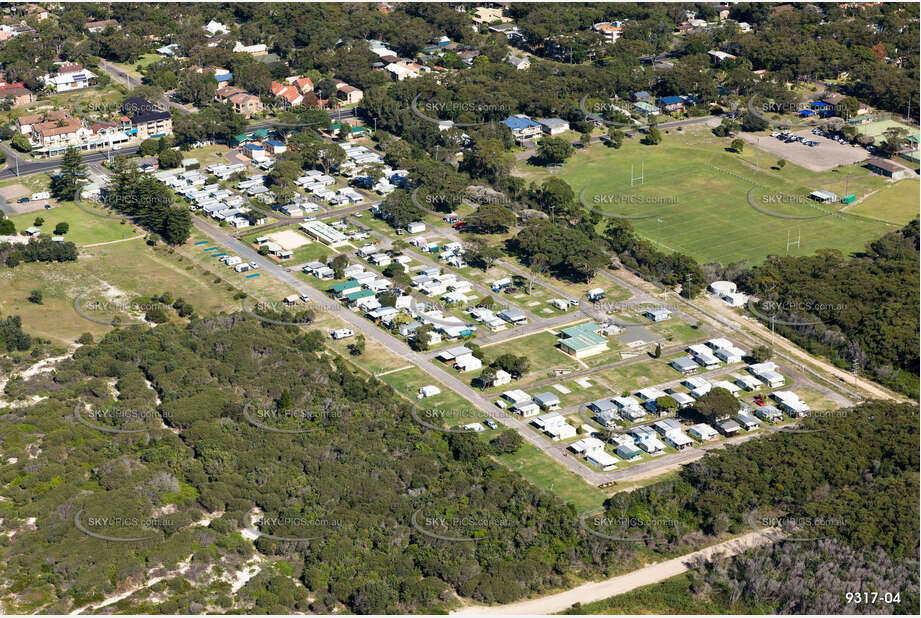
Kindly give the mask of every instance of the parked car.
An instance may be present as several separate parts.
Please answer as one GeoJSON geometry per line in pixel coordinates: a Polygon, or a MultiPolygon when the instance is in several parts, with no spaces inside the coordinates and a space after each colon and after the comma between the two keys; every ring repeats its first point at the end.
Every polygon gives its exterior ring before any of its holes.
{"type": "Polygon", "coordinates": [[[753,398],[756,404],[760,406],[764,406],[765,404],[764,398],[760,396],[756,396],[753,398]]]}
{"type": "Polygon", "coordinates": [[[493,419],[489,418],[488,418],[484,420],[484,424],[491,429],[498,429],[498,425],[493,419]]]}
{"type": "Polygon", "coordinates": [[[17,203],[25,203],[30,201],[28,197],[22,197],[17,200],[17,203]]]}

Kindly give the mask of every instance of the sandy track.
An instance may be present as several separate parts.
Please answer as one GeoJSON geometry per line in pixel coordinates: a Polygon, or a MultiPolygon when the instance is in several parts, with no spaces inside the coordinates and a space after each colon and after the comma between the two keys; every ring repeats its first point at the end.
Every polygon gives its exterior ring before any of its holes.
{"type": "Polygon", "coordinates": [[[716,555],[731,556],[748,549],[769,543],[771,539],[766,535],[758,532],[752,532],[742,536],[669,560],[644,567],[630,573],[599,582],[591,582],[563,592],[536,599],[528,600],[500,606],[469,606],[456,611],[451,614],[482,615],[544,615],[564,611],[577,602],[584,604],[623,594],[639,587],[657,583],[687,571],[697,558],[710,559],[716,555]]]}

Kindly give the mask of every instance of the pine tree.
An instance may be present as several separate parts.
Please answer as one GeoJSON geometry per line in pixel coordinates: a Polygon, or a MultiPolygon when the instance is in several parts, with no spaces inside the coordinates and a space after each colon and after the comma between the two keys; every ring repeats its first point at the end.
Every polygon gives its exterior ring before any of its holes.
{"type": "Polygon", "coordinates": [[[61,162],[61,168],[59,177],[57,194],[61,199],[70,200],[76,199],[79,183],[86,175],[87,168],[78,149],[74,147],[68,147],[65,152],[61,162]]]}

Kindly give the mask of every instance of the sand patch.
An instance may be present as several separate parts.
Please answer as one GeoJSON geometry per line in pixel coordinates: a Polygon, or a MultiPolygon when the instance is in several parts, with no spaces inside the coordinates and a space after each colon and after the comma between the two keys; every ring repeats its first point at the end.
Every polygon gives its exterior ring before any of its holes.
{"type": "Polygon", "coordinates": [[[312,241],[302,234],[293,230],[282,230],[265,235],[285,250],[291,251],[295,250],[302,246],[310,244],[312,241]]]}

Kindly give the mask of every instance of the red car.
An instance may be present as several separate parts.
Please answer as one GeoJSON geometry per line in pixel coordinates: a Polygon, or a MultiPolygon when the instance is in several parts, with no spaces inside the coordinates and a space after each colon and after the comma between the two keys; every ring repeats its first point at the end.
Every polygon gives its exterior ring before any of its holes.
{"type": "Polygon", "coordinates": [[[760,396],[755,396],[754,399],[755,403],[759,406],[763,406],[766,404],[765,403],[764,399],[760,396]]]}

